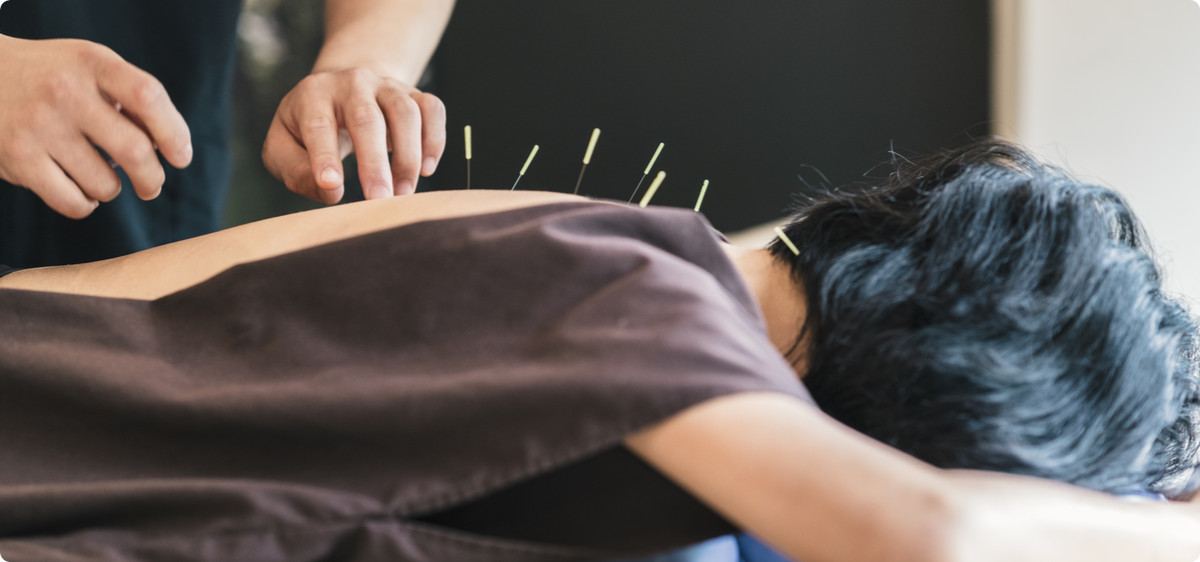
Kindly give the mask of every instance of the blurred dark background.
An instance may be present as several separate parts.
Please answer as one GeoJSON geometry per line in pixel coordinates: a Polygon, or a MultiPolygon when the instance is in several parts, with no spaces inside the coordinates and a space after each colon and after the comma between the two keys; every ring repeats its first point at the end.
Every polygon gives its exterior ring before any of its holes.
{"type": "MultiPolygon", "coordinates": [[[[554,0],[460,0],[422,87],[442,97],[448,108],[448,148],[437,174],[418,185],[420,190],[464,187],[463,125],[473,128],[472,187],[509,189],[534,143],[542,147],[519,188],[572,191],[592,128],[603,130],[580,193],[597,197],[628,200],[659,141],[667,145],[654,168],[669,174],[654,203],[692,207],[703,179],[712,182],[702,210],[719,229],[734,230],[779,218],[798,191],[858,181],[866,174],[887,175],[877,164],[890,159],[889,149],[910,156],[988,133],[990,34],[988,1],[778,0],[611,0],[589,3],[554,0]]],[[[321,1],[250,0],[242,26],[242,65],[238,72],[238,158],[227,223],[232,224],[311,206],[285,189],[262,170],[258,154],[277,101],[306,73],[320,42],[321,1]]]]}

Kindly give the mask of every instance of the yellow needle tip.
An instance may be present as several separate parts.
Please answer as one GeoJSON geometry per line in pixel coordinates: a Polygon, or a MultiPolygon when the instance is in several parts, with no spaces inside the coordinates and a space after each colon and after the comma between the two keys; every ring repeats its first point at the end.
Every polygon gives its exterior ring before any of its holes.
{"type": "Polygon", "coordinates": [[[601,132],[599,128],[595,128],[592,133],[585,155],[583,160],[583,164],[589,164],[599,136],[601,132]]]}
{"type": "Polygon", "coordinates": [[[531,163],[536,155],[539,149],[539,145],[534,145],[534,146],[526,161],[519,174],[519,175],[523,176],[526,172],[531,163]]]}
{"type": "Polygon", "coordinates": [[[644,171],[644,175],[648,175],[653,167],[655,162],[666,144],[660,142],[650,161],[644,171]]]}
{"type": "Polygon", "coordinates": [[[656,176],[652,183],[649,187],[645,195],[639,204],[639,207],[643,208],[647,207],[653,197],[667,175],[664,171],[660,171],[656,176]]]}
{"type": "Polygon", "coordinates": [[[786,234],[781,227],[775,227],[774,230],[776,234],[779,238],[789,249],[793,254],[798,255],[800,254],[799,250],[786,234]]]}
{"type": "Polygon", "coordinates": [[[699,196],[694,208],[694,212],[699,212],[706,193],[707,189],[709,185],[709,180],[704,180],[699,196]]]}

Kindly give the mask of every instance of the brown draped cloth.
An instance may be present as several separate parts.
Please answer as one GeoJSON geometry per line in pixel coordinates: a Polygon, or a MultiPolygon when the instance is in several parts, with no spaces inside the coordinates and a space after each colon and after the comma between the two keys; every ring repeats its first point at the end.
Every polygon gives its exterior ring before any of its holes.
{"type": "Polygon", "coordinates": [[[743,391],[773,391],[809,399],[786,362],[770,345],[756,304],[702,216],[682,210],[644,210],[606,203],[577,202],[411,224],[231,268],[202,283],[152,302],[0,289],[0,554],[10,562],[171,560],[252,561],[382,560],[395,561],[561,560],[659,551],[724,533],[730,526],[624,449],[622,438],[707,399],[743,391]]]}

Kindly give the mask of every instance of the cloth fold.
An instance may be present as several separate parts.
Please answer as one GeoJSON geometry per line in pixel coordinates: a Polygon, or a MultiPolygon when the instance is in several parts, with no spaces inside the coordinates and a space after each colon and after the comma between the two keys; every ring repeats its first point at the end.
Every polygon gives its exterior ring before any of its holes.
{"type": "MultiPolygon", "coordinates": [[[[608,552],[547,539],[539,543],[479,536],[414,520],[472,502],[619,447],[623,437],[706,400],[735,392],[772,391],[809,399],[788,365],[769,343],[756,303],[701,216],[683,210],[644,210],[582,201],[406,225],[231,268],[200,284],[151,302],[0,289],[0,551],[11,559],[82,560],[556,560],[608,552]]],[[[633,550],[677,547],[708,538],[679,528],[633,550]]],[[[664,511],[658,519],[668,530],[677,514],[664,511]]]]}

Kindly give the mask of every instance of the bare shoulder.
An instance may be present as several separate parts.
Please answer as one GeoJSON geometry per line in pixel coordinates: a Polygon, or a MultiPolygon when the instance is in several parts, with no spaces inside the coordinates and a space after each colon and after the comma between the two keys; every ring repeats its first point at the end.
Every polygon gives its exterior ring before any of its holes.
{"type": "Polygon", "coordinates": [[[63,267],[43,268],[16,272],[0,279],[0,287],[139,299],[154,299],[202,281],[236,264],[268,258],[330,242],[417,222],[490,213],[559,202],[584,201],[581,197],[560,193],[524,191],[473,190],[431,192],[380,200],[366,201],[324,208],[267,219],[109,260],[63,267]]]}

